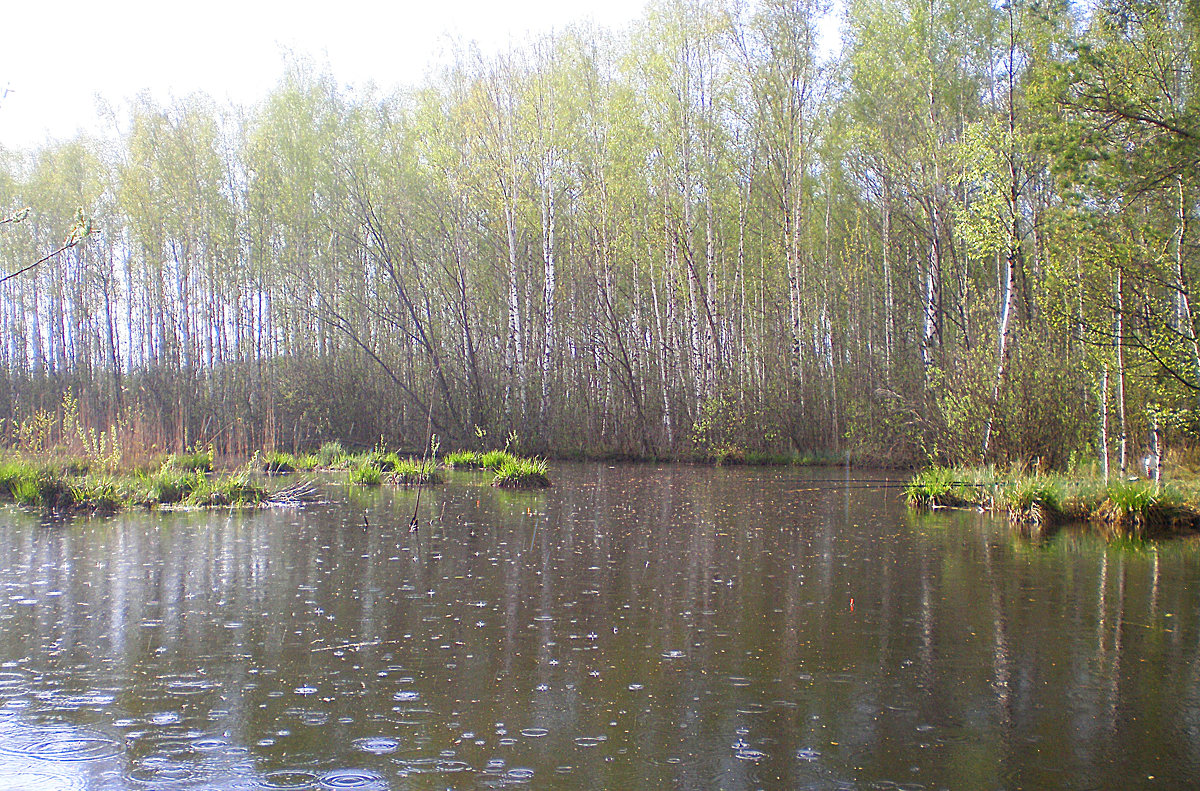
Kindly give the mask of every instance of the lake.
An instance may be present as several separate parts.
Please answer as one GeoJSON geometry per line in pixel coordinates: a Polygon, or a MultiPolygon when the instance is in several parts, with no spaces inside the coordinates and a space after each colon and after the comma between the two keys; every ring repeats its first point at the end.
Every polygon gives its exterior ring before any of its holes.
{"type": "Polygon", "coordinates": [[[553,463],[554,488],[539,492],[495,491],[481,473],[452,473],[446,485],[421,494],[419,531],[408,531],[415,491],[353,488],[330,476],[322,488],[327,501],[298,509],[155,513],[55,522],[10,510],[0,514],[0,789],[420,789],[520,787],[570,789],[841,789],[1194,788],[1200,773],[1200,552],[1192,542],[1120,550],[1071,531],[1039,544],[1018,538],[1003,520],[975,513],[910,514],[901,503],[898,474],[838,469],[762,469],[553,463]]]}

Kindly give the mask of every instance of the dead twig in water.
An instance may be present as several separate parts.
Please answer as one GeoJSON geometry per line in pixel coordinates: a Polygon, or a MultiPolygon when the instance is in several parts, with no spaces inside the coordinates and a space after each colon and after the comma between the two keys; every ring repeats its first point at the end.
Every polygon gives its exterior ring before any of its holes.
{"type": "Polygon", "coordinates": [[[365,642],[341,644],[332,646],[328,646],[311,649],[312,653],[328,651],[343,650],[349,650],[367,647],[390,644],[399,644],[405,641],[394,640],[390,641],[375,640],[365,642]]]}

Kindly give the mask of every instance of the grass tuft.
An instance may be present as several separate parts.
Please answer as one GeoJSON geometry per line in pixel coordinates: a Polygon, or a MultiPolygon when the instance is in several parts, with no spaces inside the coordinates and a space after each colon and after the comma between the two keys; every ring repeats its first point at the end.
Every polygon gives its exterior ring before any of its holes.
{"type": "Polygon", "coordinates": [[[214,457],[212,449],[198,450],[188,453],[175,454],[169,457],[167,463],[178,470],[188,471],[211,472],[213,468],[214,457]]]}
{"type": "Polygon", "coordinates": [[[348,472],[348,482],[356,485],[373,486],[377,486],[382,483],[383,475],[383,471],[377,466],[369,461],[364,460],[355,466],[350,468],[348,472]]]}
{"type": "Polygon", "coordinates": [[[262,465],[262,471],[268,474],[284,474],[296,471],[296,459],[292,454],[278,451],[271,451],[264,454],[262,465]]]}
{"type": "Polygon", "coordinates": [[[334,441],[330,441],[322,444],[316,453],[317,463],[318,466],[325,469],[333,469],[339,467],[342,463],[347,454],[345,449],[340,442],[334,441]]]}
{"type": "Polygon", "coordinates": [[[257,506],[267,501],[270,495],[268,491],[254,480],[248,467],[234,473],[215,479],[201,477],[186,499],[186,505],[201,507],[212,507],[225,506],[240,507],[257,506]]]}
{"type": "Polygon", "coordinates": [[[415,459],[407,459],[399,462],[388,477],[388,481],[393,484],[409,486],[432,485],[442,484],[443,480],[437,469],[436,463],[431,459],[423,462],[415,459]]]}
{"type": "Polygon", "coordinates": [[[478,454],[478,461],[481,468],[494,471],[498,471],[507,463],[518,460],[517,458],[506,451],[500,450],[494,450],[478,454]]]}
{"type": "Polygon", "coordinates": [[[474,451],[455,451],[445,455],[442,460],[442,465],[447,469],[477,469],[481,467],[480,454],[474,451]]]}
{"type": "Polygon", "coordinates": [[[498,469],[492,483],[493,486],[505,488],[523,489],[544,488],[550,486],[551,482],[548,476],[548,466],[546,460],[538,459],[511,458],[498,469]]]}

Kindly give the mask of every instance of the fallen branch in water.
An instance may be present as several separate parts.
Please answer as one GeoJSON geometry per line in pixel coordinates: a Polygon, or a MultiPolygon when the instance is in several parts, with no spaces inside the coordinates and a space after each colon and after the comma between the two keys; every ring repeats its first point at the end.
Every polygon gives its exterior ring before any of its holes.
{"type": "Polygon", "coordinates": [[[318,500],[318,491],[311,481],[303,481],[270,494],[266,500],[267,505],[300,505],[318,500]]]}

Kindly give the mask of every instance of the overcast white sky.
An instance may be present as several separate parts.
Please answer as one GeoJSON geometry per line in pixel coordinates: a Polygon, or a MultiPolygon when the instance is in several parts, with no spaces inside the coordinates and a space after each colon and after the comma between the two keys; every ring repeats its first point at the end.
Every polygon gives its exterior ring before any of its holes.
{"type": "Polygon", "coordinates": [[[160,101],[202,90],[217,99],[249,105],[264,95],[277,83],[289,51],[328,65],[339,82],[363,85],[372,80],[381,87],[416,83],[446,47],[449,35],[478,42],[488,51],[584,19],[605,27],[620,28],[642,15],[647,0],[435,0],[392,2],[376,0],[189,0],[99,0],[10,0],[0,12],[0,146],[31,149],[51,138],[69,138],[79,129],[97,129],[97,94],[120,110],[136,94],[147,89],[160,101]]]}

